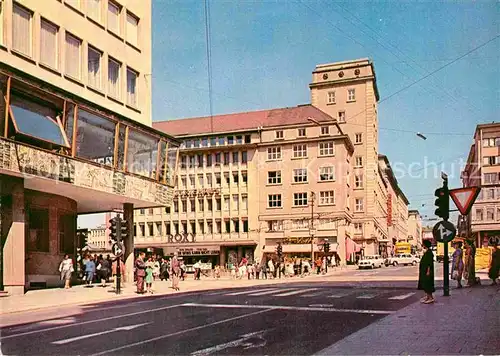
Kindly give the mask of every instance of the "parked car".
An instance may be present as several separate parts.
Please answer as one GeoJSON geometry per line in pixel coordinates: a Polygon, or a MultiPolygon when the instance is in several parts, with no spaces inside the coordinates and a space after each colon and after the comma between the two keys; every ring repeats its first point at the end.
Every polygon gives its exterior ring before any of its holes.
{"type": "Polygon", "coordinates": [[[386,261],[386,266],[391,265],[395,266],[400,265],[417,265],[419,262],[419,258],[410,254],[399,254],[389,258],[386,261]]]}
{"type": "Polygon", "coordinates": [[[359,269],[370,268],[381,268],[384,264],[384,259],[379,255],[374,255],[372,256],[365,256],[361,259],[359,260],[358,265],[359,269]]]}

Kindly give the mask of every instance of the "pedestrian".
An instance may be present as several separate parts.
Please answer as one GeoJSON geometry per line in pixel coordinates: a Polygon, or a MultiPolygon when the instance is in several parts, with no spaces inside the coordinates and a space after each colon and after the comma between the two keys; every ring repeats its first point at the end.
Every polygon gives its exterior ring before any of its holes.
{"type": "Polygon", "coordinates": [[[236,272],[236,268],[235,264],[230,264],[231,277],[232,279],[236,279],[237,277],[236,272]]]}
{"type": "Polygon", "coordinates": [[[145,283],[146,285],[146,293],[153,294],[152,290],[152,286],[155,276],[154,278],[154,274],[155,264],[154,257],[149,257],[147,262],[145,263],[146,267],[145,283]]]}
{"type": "Polygon", "coordinates": [[[497,285],[497,279],[499,278],[500,266],[500,249],[497,242],[497,244],[495,244],[490,263],[488,277],[492,280],[492,284],[490,285],[494,286],[497,285]]]}
{"type": "Polygon", "coordinates": [[[220,277],[220,267],[221,266],[217,265],[215,267],[214,273],[214,277],[215,279],[219,279],[220,277]]]}
{"type": "Polygon", "coordinates": [[[418,289],[425,291],[425,295],[420,301],[425,304],[430,304],[434,302],[433,292],[435,292],[434,279],[434,257],[431,248],[431,244],[430,240],[424,240],[423,243],[425,251],[420,261],[419,274],[418,289]]]}
{"type": "Polygon", "coordinates": [[[274,273],[275,269],[274,268],[274,264],[272,260],[273,259],[269,259],[268,264],[268,269],[269,279],[273,279],[274,277],[274,273]]]}
{"type": "Polygon", "coordinates": [[[455,250],[452,256],[452,269],[451,273],[452,279],[456,280],[457,282],[457,288],[462,288],[461,279],[462,281],[463,272],[464,268],[463,257],[462,243],[458,241],[455,245],[455,250]]]}
{"type": "Polygon", "coordinates": [[[169,268],[168,261],[165,259],[163,259],[161,263],[160,272],[160,279],[163,280],[168,280],[169,278],[169,271],[168,273],[169,268]]]}
{"type": "Polygon", "coordinates": [[[107,280],[109,277],[111,266],[109,265],[109,261],[106,259],[102,258],[99,263],[98,268],[98,273],[101,280],[101,284],[103,288],[106,287],[107,280]]]}
{"type": "Polygon", "coordinates": [[[135,262],[136,274],[136,279],[137,293],[140,294],[144,294],[144,279],[146,275],[146,266],[144,260],[145,256],[145,252],[140,252],[138,257],[135,262]]]}
{"type": "Polygon", "coordinates": [[[154,257],[153,257],[152,261],[153,265],[153,274],[154,280],[159,279],[160,275],[160,263],[158,259],[154,257]]]}
{"type": "Polygon", "coordinates": [[[317,271],[318,276],[321,272],[322,262],[321,258],[317,257],[319,258],[315,261],[315,263],[317,270],[317,271]]]}
{"type": "Polygon", "coordinates": [[[177,291],[179,291],[180,290],[179,285],[179,281],[181,273],[182,273],[181,264],[178,259],[177,254],[176,252],[171,260],[171,269],[170,273],[172,280],[172,288],[177,291]]]}
{"type": "Polygon", "coordinates": [[[195,270],[194,280],[200,280],[201,278],[201,261],[197,261],[193,266],[195,270]]]}
{"type": "Polygon", "coordinates": [[[260,278],[261,268],[261,264],[257,262],[256,262],[254,266],[255,270],[255,277],[258,281],[260,278]]]}
{"type": "Polygon", "coordinates": [[[69,289],[70,287],[70,283],[72,274],[74,271],[73,262],[69,255],[65,254],[64,258],[60,264],[59,266],[59,270],[61,278],[65,283],[64,289],[69,289]]]}
{"type": "Polygon", "coordinates": [[[90,256],[85,265],[87,287],[91,287],[92,282],[93,282],[96,270],[96,266],[94,261],[94,257],[92,256],[90,256]]]}

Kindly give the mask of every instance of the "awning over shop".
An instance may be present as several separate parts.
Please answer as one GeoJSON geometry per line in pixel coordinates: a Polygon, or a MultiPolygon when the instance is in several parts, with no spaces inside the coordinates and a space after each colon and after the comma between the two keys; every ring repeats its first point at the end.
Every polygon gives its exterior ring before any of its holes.
{"type": "Polygon", "coordinates": [[[346,238],[346,255],[348,256],[352,254],[353,253],[362,251],[361,250],[362,246],[356,243],[351,239],[350,238],[346,238]]]}

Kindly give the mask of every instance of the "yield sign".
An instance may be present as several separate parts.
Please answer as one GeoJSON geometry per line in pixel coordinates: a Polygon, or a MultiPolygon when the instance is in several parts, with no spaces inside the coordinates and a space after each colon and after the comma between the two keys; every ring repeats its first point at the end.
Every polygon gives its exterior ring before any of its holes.
{"type": "Polygon", "coordinates": [[[470,211],[481,189],[480,187],[469,187],[465,188],[451,189],[449,193],[456,206],[462,215],[467,215],[470,211]]]}

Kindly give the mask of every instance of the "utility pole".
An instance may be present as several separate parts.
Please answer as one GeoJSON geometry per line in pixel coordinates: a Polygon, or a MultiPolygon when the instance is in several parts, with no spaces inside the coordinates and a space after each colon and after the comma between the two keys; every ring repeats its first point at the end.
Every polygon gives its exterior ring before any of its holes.
{"type": "Polygon", "coordinates": [[[311,219],[310,228],[311,248],[311,256],[312,262],[314,265],[314,209],[315,197],[315,193],[313,192],[311,192],[311,219]]]}

